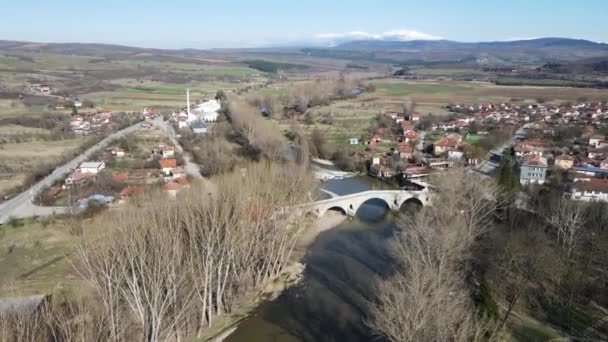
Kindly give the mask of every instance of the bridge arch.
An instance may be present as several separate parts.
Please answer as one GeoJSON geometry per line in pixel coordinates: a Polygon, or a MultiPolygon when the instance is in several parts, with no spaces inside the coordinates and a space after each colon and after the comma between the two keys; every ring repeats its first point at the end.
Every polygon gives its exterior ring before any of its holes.
{"type": "Polygon", "coordinates": [[[327,208],[321,215],[321,216],[330,211],[338,212],[346,216],[347,214],[347,210],[344,208],[340,206],[334,206],[327,208]]]}
{"type": "Polygon", "coordinates": [[[411,197],[406,199],[405,199],[398,205],[399,211],[404,211],[417,210],[421,209],[424,205],[422,201],[419,198],[415,197],[411,197]]]}
{"type": "Polygon", "coordinates": [[[373,216],[385,216],[386,212],[390,210],[394,207],[391,202],[390,198],[385,198],[381,196],[372,196],[374,197],[365,198],[358,201],[350,208],[352,215],[356,215],[364,217],[360,215],[370,216],[374,217],[373,220],[377,219],[373,216]],[[376,209],[372,207],[384,207],[382,213],[378,213],[376,209]],[[362,211],[362,208],[368,209],[362,211]],[[368,215],[365,215],[366,210],[368,215]],[[366,205],[370,205],[367,208],[366,205]]]}

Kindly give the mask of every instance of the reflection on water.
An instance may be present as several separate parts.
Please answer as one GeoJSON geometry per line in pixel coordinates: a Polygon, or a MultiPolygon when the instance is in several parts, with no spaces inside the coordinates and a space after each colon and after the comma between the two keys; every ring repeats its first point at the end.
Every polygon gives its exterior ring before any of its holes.
{"type": "MultiPolygon", "coordinates": [[[[365,326],[364,319],[368,301],[374,300],[374,277],[386,272],[391,263],[386,247],[395,226],[395,216],[387,212],[383,201],[372,201],[365,203],[357,213],[358,217],[346,221],[339,226],[320,234],[309,250],[305,258],[306,268],[302,282],[286,291],[274,301],[261,305],[253,316],[244,321],[226,341],[237,342],[275,341],[280,342],[303,341],[365,341],[378,340],[365,326]]],[[[365,176],[335,181],[328,181],[325,185],[326,189],[339,194],[344,194],[370,189],[370,182],[365,176]]]]}

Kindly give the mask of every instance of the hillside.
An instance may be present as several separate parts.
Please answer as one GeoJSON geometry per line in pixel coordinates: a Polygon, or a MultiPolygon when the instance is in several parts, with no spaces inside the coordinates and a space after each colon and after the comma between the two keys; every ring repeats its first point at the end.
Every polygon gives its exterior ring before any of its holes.
{"type": "Polygon", "coordinates": [[[312,55],[339,58],[344,58],[411,63],[448,62],[463,62],[494,65],[527,63],[532,64],[554,62],[576,61],[582,59],[608,57],[608,45],[584,40],[561,38],[541,38],[539,39],[497,42],[460,42],[444,40],[430,41],[421,40],[407,41],[393,41],[369,40],[345,42],[330,48],[305,49],[305,52],[312,55]]]}

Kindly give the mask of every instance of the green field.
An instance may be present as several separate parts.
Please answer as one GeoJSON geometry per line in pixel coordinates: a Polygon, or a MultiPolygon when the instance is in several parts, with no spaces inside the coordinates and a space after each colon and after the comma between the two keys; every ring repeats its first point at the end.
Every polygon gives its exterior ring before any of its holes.
{"type": "Polygon", "coordinates": [[[467,142],[472,144],[477,142],[484,137],[480,136],[482,135],[473,134],[468,134],[464,140],[467,142]]]}
{"type": "Polygon", "coordinates": [[[428,84],[393,83],[377,83],[376,88],[384,93],[388,96],[406,96],[418,93],[433,94],[456,92],[464,91],[468,89],[467,87],[450,85],[428,84]]]}
{"type": "Polygon", "coordinates": [[[590,85],[591,83],[587,82],[567,80],[555,79],[538,79],[519,77],[498,77],[496,81],[496,85],[511,85],[516,86],[520,85],[539,86],[543,86],[548,87],[553,86],[572,87],[590,85]]]}
{"type": "Polygon", "coordinates": [[[283,87],[264,87],[258,89],[254,91],[255,94],[262,95],[283,95],[287,93],[287,88],[283,87]]]}

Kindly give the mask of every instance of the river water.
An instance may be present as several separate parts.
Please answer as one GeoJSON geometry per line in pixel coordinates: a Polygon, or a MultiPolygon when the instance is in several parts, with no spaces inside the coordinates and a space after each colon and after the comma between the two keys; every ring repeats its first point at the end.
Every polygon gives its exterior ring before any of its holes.
{"type": "MultiPolygon", "coordinates": [[[[306,266],[302,281],[297,285],[290,288],[273,301],[264,303],[257,308],[255,313],[241,323],[238,328],[226,341],[233,342],[290,342],[325,341],[367,341],[378,340],[366,326],[364,321],[369,301],[374,299],[374,278],[388,271],[392,262],[386,249],[387,243],[392,236],[396,225],[397,216],[387,211],[383,203],[372,200],[365,203],[359,210],[356,217],[345,221],[337,227],[320,233],[309,248],[304,258],[306,266]]],[[[323,188],[337,194],[342,195],[370,189],[383,189],[392,187],[368,177],[360,176],[338,180],[330,180],[322,184],[323,188]]]]}

